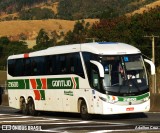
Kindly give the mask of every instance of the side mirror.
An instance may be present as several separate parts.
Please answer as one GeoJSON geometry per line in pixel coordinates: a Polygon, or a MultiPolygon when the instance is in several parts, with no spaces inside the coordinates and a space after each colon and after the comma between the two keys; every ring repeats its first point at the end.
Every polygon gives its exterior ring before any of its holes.
{"type": "Polygon", "coordinates": [[[91,63],[97,66],[99,71],[100,77],[104,78],[104,69],[101,63],[98,62],[93,60],[90,60],[91,63]]]}
{"type": "Polygon", "coordinates": [[[150,63],[151,71],[151,75],[155,75],[155,66],[153,62],[147,59],[144,59],[144,61],[148,63],[149,65],[150,63]]]}

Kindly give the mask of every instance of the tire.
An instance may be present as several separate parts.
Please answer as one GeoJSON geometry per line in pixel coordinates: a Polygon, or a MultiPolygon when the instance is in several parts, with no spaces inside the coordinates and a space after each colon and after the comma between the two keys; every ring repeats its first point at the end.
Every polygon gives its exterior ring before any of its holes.
{"type": "Polygon", "coordinates": [[[25,115],[28,115],[28,107],[26,103],[24,98],[21,98],[20,101],[20,112],[25,115]]]}
{"type": "Polygon", "coordinates": [[[88,112],[87,105],[86,104],[84,100],[83,100],[80,105],[80,114],[82,119],[84,120],[88,120],[92,119],[91,113],[90,115],[88,112]]]}
{"type": "Polygon", "coordinates": [[[34,102],[32,98],[29,98],[28,101],[28,114],[32,116],[36,116],[37,115],[37,111],[35,110],[35,106],[34,102]]]}

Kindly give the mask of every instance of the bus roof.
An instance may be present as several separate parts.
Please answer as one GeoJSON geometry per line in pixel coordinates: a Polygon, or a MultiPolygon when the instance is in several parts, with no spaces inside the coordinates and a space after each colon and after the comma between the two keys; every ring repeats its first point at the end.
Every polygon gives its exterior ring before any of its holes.
{"type": "Polygon", "coordinates": [[[81,51],[84,52],[90,52],[95,54],[108,55],[119,55],[132,54],[136,54],[141,53],[140,50],[133,46],[128,44],[115,42],[92,42],[94,43],[89,43],[75,44],[59,46],[51,47],[44,50],[36,51],[37,52],[32,52],[28,54],[24,54],[14,55],[11,56],[7,59],[20,58],[30,57],[46,55],[57,54],[61,54],[77,52],[81,51]]]}

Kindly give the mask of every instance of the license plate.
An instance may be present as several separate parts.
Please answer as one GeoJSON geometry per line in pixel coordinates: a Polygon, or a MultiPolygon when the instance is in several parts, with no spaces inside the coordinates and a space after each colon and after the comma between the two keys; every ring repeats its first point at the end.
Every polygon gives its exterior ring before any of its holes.
{"type": "Polygon", "coordinates": [[[130,107],[125,109],[127,110],[125,111],[133,111],[134,109],[134,107],[130,107]]]}

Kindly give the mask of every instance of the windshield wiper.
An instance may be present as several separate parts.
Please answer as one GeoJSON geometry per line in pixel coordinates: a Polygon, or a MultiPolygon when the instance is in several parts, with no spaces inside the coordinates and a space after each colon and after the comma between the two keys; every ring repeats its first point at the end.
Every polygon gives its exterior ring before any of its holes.
{"type": "Polygon", "coordinates": [[[131,92],[131,85],[135,85],[134,86],[138,91],[139,93],[141,91],[139,87],[136,82],[135,83],[136,78],[132,79],[128,79],[129,85],[128,85],[130,90],[128,91],[131,92]]]}

